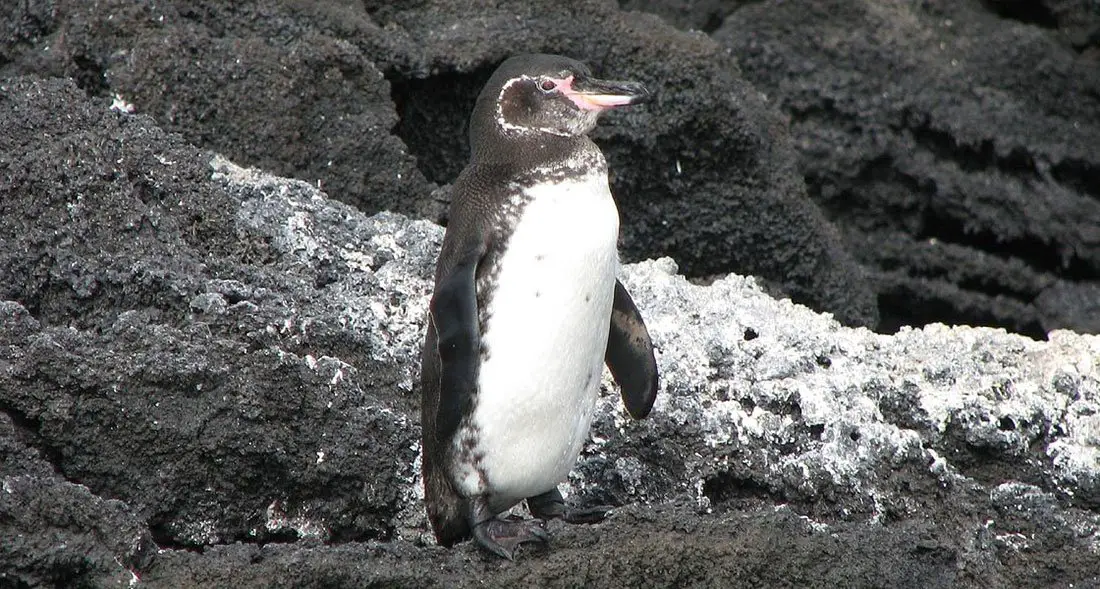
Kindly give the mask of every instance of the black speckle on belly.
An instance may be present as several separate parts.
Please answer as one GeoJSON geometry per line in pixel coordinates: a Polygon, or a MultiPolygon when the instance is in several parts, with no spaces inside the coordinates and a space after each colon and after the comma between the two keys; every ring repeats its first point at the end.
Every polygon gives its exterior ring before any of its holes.
{"type": "Polygon", "coordinates": [[[536,290],[534,294],[535,298],[537,298],[541,297],[541,291],[536,290]]]}
{"type": "Polygon", "coordinates": [[[545,259],[545,255],[543,254],[537,254],[535,257],[535,261],[540,262],[544,260],[545,259]]]}
{"type": "Polygon", "coordinates": [[[468,464],[477,472],[482,488],[488,488],[487,474],[482,464],[485,457],[485,452],[478,450],[480,432],[478,427],[466,419],[465,426],[462,430],[462,435],[459,446],[458,460],[460,464],[468,464]]]}
{"type": "Polygon", "coordinates": [[[591,294],[586,292],[584,300],[586,303],[591,302],[591,294]]]}

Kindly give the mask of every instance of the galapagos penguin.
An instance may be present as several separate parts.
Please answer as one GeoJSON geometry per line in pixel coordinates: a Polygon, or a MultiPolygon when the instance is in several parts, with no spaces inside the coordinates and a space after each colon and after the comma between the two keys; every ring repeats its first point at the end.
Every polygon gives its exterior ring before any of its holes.
{"type": "Polygon", "coordinates": [[[588,136],[602,111],[646,101],[651,95],[641,83],[599,80],[581,62],[555,55],[521,55],[501,63],[479,95],[469,125],[471,160],[454,183],[449,220],[437,266],[422,360],[423,471],[427,512],[437,540],[446,547],[472,536],[482,548],[511,560],[520,544],[549,540],[541,520],[556,517],[574,522],[600,520],[603,514],[567,508],[557,488],[573,467],[589,431],[605,362],[620,387],[625,408],[634,419],[647,417],[657,394],[657,369],[649,333],[629,293],[617,279],[619,215],[609,189],[606,160],[588,136]],[[535,520],[501,519],[499,515],[525,499],[535,520]]]}

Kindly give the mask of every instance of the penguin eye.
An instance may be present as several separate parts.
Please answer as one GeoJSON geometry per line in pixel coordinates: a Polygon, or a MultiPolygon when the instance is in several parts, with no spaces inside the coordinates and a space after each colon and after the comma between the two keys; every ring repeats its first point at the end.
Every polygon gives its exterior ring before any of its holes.
{"type": "Polygon", "coordinates": [[[548,79],[543,79],[539,84],[539,88],[544,92],[549,93],[557,88],[557,84],[555,81],[548,79]]]}

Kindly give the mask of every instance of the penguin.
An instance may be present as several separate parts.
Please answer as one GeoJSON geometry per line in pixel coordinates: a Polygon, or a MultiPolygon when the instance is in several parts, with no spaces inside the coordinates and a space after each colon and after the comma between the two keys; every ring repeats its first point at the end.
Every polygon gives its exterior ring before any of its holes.
{"type": "Polygon", "coordinates": [[[649,101],[650,93],[641,83],[599,80],[581,62],[557,55],[523,55],[504,60],[488,81],[477,99],[469,124],[470,162],[454,182],[448,224],[437,263],[422,356],[422,461],[426,509],[437,541],[446,547],[470,538],[489,552],[511,560],[520,544],[548,542],[545,520],[557,517],[573,524],[601,521],[607,509],[581,510],[567,507],[557,487],[572,469],[590,430],[604,363],[618,384],[627,411],[636,420],[648,416],[657,394],[658,376],[651,339],[638,309],[617,276],[619,215],[609,188],[607,162],[589,136],[601,111],[649,101]],[[523,500],[534,518],[499,517],[523,500]]]}

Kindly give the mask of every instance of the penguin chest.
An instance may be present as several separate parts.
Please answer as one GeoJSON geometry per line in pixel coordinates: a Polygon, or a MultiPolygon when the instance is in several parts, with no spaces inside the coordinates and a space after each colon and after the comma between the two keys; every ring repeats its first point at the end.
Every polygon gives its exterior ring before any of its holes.
{"type": "Polygon", "coordinates": [[[602,372],[618,265],[617,245],[619,217],[604,174],[594,174],[582,179],[529,187],[519,200],[521,212],[484,286],[482,350],[478,392],[466,437],[459,435],[459,443],[474,447],[460,484],[468,494],[488,494],[495,509],[505,510],[517,501],[552,489],[569,474],[588,434],[602,372]]]}

